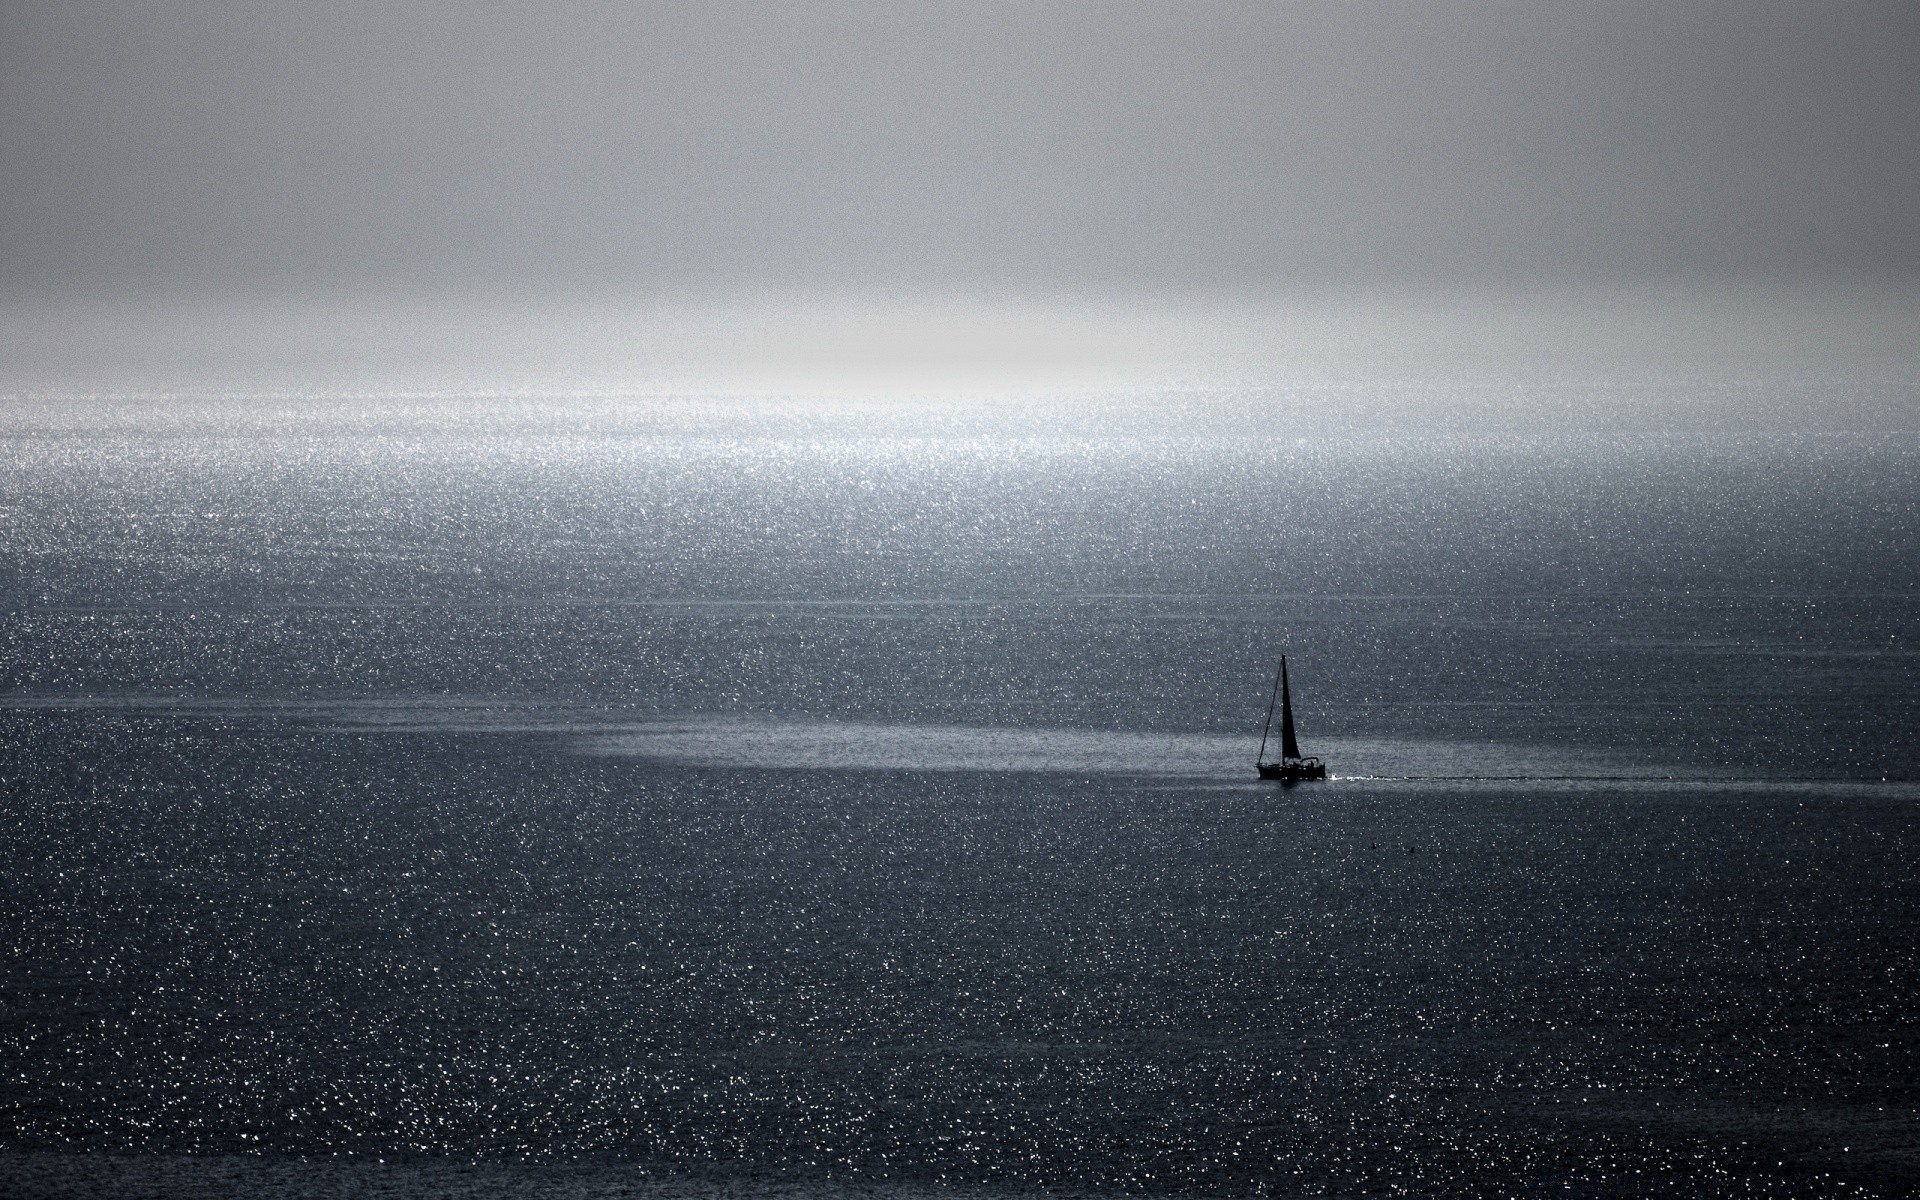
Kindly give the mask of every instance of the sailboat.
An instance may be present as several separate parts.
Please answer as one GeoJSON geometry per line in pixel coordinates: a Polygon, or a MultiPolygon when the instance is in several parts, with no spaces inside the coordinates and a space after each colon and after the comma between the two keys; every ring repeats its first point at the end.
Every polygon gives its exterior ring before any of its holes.
{"type": "Polygon", "coordinates": [[[1287,673],[1286,658],[1282,655],[1267,713],[1260,749],[1256,757],[1256,768],[1262,780],[1277,780],[1287,784],[1308,780],[1323,780],[1327,778],[1327,768],[1320,758],[1302,756],[1296,738],[1287,673]],[[1276,698],[1282,711],[1281,761],[1269,763],[1264,759],[1271,728],[1276,698]]]}

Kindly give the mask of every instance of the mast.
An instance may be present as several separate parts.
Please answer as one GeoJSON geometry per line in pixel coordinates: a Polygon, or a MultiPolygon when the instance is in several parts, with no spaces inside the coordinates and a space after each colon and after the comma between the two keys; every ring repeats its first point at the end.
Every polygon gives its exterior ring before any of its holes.
{"type": "Polygon", "coordinates": [[[1287,682],[1286,663],[1284,654],[1281,659],[1280,688],[1282,700],[1282,751],[1283,761],[1288,760],[1299,759],[1301,755],[1296,739],[1290,696],[1290,689],[1287,682]]]}
{"type": "Polygon", "coordinates": [[[1281,669],[1277,674],[1273,693],[1270,697],[1270,702],[1267,710],[1261,745],[1256,761],[1257,767],[1265,762],[1264,753],[1271,727],[1275,700],[1279,693],[1284,675],[1284,657],[1283,655],[1281,669]]]}

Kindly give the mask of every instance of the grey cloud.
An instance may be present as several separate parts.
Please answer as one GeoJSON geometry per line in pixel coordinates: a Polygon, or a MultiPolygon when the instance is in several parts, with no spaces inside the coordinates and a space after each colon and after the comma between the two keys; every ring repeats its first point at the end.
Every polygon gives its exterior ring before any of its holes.
{"type": "Polygon", "coordinates": [[[1920,11],[1907,4],[1616,3],[1576,4],[1267,3],[573,4],[8,4],[0,13],[0,272],[12,290],[269,288],[730,291],[807,286],[920,293],[1159,290],[1696,276],[1915,276],[1920,262],[1913,201],[1920,192],[1920,11]]]}

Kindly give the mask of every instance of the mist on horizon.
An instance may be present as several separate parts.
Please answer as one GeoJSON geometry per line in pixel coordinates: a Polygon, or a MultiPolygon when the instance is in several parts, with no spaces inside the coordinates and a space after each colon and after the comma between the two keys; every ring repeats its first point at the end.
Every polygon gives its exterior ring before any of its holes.
{"type": "Polygon", "coordinates": [[[215,2],[10,6],[0,14],[0,239],[0,393],[676,390],[857,394],[1380,385],[1911,387],[1919,342],[1920,20],[1903,4],[1343,5],[1304,4],[528,5],[345,4],[304,11],[215,2]]]}

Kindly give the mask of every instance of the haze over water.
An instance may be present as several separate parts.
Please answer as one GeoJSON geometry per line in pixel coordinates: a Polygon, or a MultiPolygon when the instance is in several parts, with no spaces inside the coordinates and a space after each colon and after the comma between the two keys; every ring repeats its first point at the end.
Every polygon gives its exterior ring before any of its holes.
{"type": "Polygon", "coordinates": [[[1153,4],[1121,0],[324,4],[0,5],[0,1034],[0,1196],[1906,1196],[1920,1186],[1913,996],[1920,988],[1920,659],[1920,19],[1883,0],[1153,4]],[[1332,778],[1286,789],[1253,777],[1278,655],[1286,653],[1302,741],[1332,778]]]}

